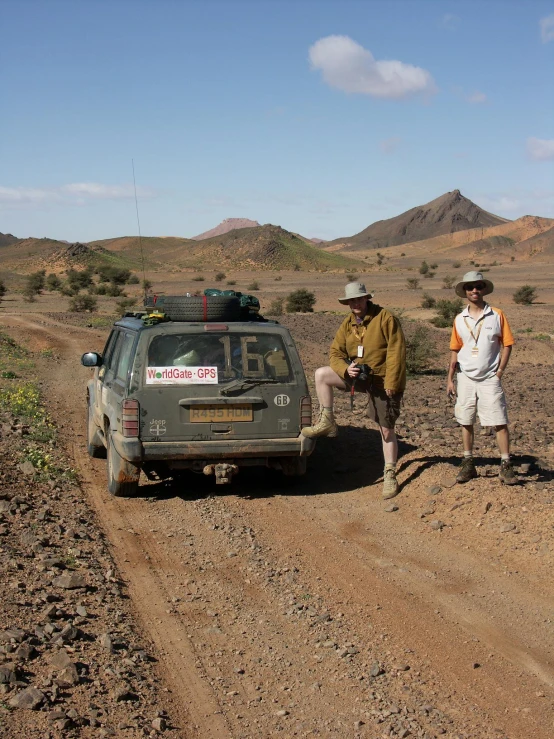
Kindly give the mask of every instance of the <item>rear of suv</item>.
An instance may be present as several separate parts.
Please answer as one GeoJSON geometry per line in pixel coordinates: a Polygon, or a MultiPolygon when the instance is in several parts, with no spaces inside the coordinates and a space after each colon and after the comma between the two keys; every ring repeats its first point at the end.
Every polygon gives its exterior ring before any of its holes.
{"type": "Polygon", "coordinates": [[[87,387],[87,443],[91,457],[107,457],[108,490],[116,496],[131,496],[137,493],[141,470],[151,479],[165,478],[184,468],[214,476],[217,483],[229,482],[243,465],[263,465],[280,470],[287,476],[303,475],[316,442],[300,434],[302,428],[311,424],[311,400],[304,371],[291,335],[286,328],[273,321],[211,321],[149,320],[147,315],[134,314],[126,316],[114,324],[102,354],[90,352],[82,356],[82,365],[97,368],[87,387]]]}

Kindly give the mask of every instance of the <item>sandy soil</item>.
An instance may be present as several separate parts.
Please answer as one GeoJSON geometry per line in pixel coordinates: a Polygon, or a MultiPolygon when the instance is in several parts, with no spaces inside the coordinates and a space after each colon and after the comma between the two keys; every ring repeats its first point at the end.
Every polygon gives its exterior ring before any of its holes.
{"type": "MultiPolygon", "coordinates": [[[[242,472],[229,487],[215,489],[214,481],[192,474],[166,484],[144,484],[137,500],[113,499],[105,489],[105,462],[86,457],[84,392],[88,372],[78,364],[82,351],[102,348],[107,332],[72,324],[64,315],[45,315],[28,306],[15,314],[5,302],[4,324],[13,336],[54,351],[58,361],[44,363],[43,388],[63,424],[62,433],[73,463],[83,476],[82,489],[95,510],[129,594],[137,629],[155,645],[162,682],[171,693],[177,735],[184,737],[270,737],[274,736],[419,737],[547,739],[554,734],[554,657],[552,572],[554,515],[552,383],[553,352],[548,342],[522,337],[505,381],[511,404],[515,460],[521,472],[521,484],[511,489],[499,485],[494,438],[479,433],[480,477],[466,487],[452,484],[459,455],[459,433],[444,395],[445,377],[432,374],[410,379],[400,425],[402,490],[391,509],[380,497],[382,466],[379,435],[365,418],[360,398],[353,414],[344,395],[336,400],[341,431],[338,440],[320,439],[305,478],[293,485],[264,471],[242,472]]],[[[325,360],[328,344],[340,319],[339,315],[283,316],[299,347],[308,374],[325,360]]],[[[551,306],[534,306],[526,313],[510,308],[514,328],[525,328],[532,310],[533,331],[550,329],[551,306]]],[[[321,306],[332,310],[345,278],[338,276],[321,288],[321,306]]],[[[400,286],[383,287],[389,305],[400,305],[400,286]]],[[[437,366],[445,365],[441,347],[449,332],[437,331],[437,366]]]]}

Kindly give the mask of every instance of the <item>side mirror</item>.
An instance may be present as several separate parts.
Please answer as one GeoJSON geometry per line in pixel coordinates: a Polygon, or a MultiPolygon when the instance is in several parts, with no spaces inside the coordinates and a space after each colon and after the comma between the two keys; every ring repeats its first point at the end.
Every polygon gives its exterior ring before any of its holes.
{"type": "Polygon", "coordinates": [[[102,356],[94,352],[89,352],[82,355],[81,360],[81,364],[86,367],[100,367],[103,362],[102,356]]]}

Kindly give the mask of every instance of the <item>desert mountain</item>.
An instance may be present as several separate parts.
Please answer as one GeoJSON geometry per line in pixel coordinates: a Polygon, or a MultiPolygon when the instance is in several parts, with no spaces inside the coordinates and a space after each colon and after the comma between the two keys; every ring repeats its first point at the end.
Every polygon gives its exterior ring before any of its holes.
{"type": "Polygon", "coordinates": [[[0,247],[7,246],[9,246],[21,240],[11,234],[6,234],[0,233],[0,247]]]}
{"type": "Polygon", "coordinates": [[[485,211],[461,194],[459,190],[453,190],[424,205],[415,207],[395,217],[376,222],[354,236],[335,240],[326,244],[336,247],[332,250],[337,252],[337,246],[349,251],[376,249],[425,240],[442,235],[477,228],[484,228],[498,225],[509,221],[485,211]]]}
{"type": "Polygon", "coordinates": [[[253,221],[245,218],[226,218],[219,225],[211,229],[192,238],[192,240],[203,240],[222,235],[229,232],[229,231],[246,228],[253,228],[261,226],[257,221],[253,221]]]}

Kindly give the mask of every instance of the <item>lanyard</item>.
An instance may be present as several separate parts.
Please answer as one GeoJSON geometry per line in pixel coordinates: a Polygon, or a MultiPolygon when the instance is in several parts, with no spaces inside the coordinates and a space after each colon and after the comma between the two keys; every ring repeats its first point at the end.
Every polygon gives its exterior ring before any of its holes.
{"type": "Polygon", "coordinates": [[[363,326],[362,329],[361,335],[360,335],[358,326],[353,324],[352,327],[352,331],[356,337],[358,341],[358,342],[362,343],[364,338],[367,327],[368,326],[363,326]]]}
{"type": "Polygon", "coordinates": [[[476,347],[478,342],[478,341],[484,322],[484,316],[481,316],[477,321],[478,329],[475,336],[468,322],[466,317],[464,317],[464,320],[466,327],[470,333],[470,334],[473,339],[476,347]]]}

